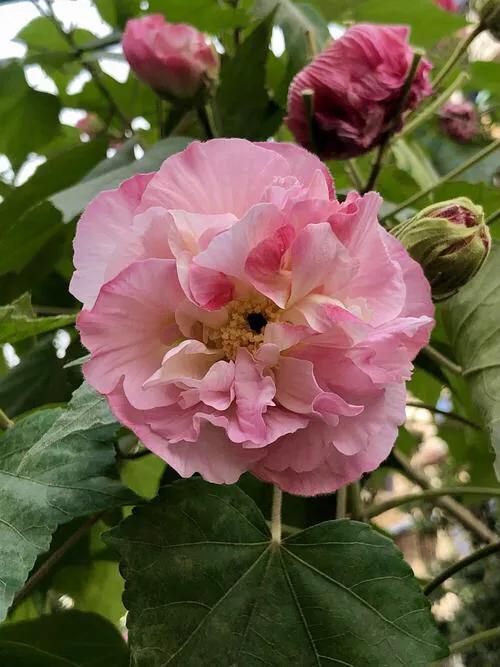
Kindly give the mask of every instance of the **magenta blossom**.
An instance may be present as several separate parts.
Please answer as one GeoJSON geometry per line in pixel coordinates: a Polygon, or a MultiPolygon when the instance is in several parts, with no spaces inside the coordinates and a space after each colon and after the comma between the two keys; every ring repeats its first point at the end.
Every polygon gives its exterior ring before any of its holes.
{"type": "MultiPolygon", "coordinates": [[[[409,28],[402,26],[364,25],[360,24],[350,29],[301,71],[292,81],[288,95],[288,113],[286,123],[299,143],[308,148],[313,148],[324,158],[347,158],[361,155],[380,143],[386,133],[394,124],[394,117],[413,58],[413,53],[408,43],[409,28]],[[303,92],[312,91],[312,119],[304,101],[303,92]]],[[[406,109],[413,109],[433,91],[428,77],[432,65],[424,58],[419,65],[406,104],[406,109]]]]}
{"type": "Polygon", "coordinates": [[[156,14],[140,18],[128,20],[122,42],[124,53],[131,67],[139,78],[158,92],[167,96],[177,98],[189,98],[195,96],[206,83],[216,76],[218,68],[218,56],[212,46],[208,44],[204,35],[190,25],[166,23],[162,15],[156,14]]]}
{"type": "Polygon", "coordinates": [[[405,382],[411,376],[411,360],[428,340],[433,321],[430,288],[419,265],[411,259],[401,244],[378,224],[379,195],[350,193],[342,204],[335,197],[332,179],[321,161],[296,145],[277,143],[254,144],[241,139],[217,139],[205,143],[193,142],[186,150],[166,160],[157,173],[132,177],[115,190],[103,192],[88,206],[78,224],[71,292],[85,304],[77,322],[82,339],[92,356],[83,368],[87,381],[107,398],[113,413],[148,447],[185,477],[197,472],[213,483],[233,483],[246,470],[292,493],[308,495],[331,492],[377,467],[388,456],[405,415],[405,382]]]}
{"type": "Polygon", "coordinates": [[[475,106],[471,101],[466,101],[459,103],[449,101],[444,104],[439,113],[439,123],[443,132],[453,139],[461,143],[466,143],[477,137],[480,131],[480,123],[478,114],[475,106]]]}
{"type": "Polygon", "coordinates": [[[462,8],[462,6],[466,3],[462,0],[434,0],[435,4],[436,4],[443,9],[450,12],[459,12],[462,8]]]}

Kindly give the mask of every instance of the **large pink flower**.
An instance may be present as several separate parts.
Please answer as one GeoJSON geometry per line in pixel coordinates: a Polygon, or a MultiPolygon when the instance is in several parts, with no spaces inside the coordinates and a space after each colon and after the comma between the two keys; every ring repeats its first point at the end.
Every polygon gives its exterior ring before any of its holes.
{"type": "Polygon", "coordinates": [[[156,174],[135,176],[115,190],[102,193],[90,204],[79,222],[75,243],[75,270],[70,289],[85,305],[77,321],[83,342],[92,354],[84,369],[88,382],[106,396],[117,418],[136,433],[143,443],[186,477],[198,471],[206,480],[233,484],[246,469],[292,493],[307,495],[330,492],[376,468],[389,454],[405,414],[405,381],[410,377],[413,357],[428,340],[433,312],[429,286],[420,268],[397,241],[378,224],[379,195],[350,193],[342,204],[335,199],[332,178],[318,159],[295,145],[275,143],[255,144],[240,139],[217,139],[205,143],[193,142],[185,151],[167,159],[156,174]]]}
{"type": "MultiPolygon", "coordinates": [[[[298,142],[308,148],[314,147],[324,158],[349,158],[365,153],[383,140],[385,134],[394,124],[394,116],[402,98],[404,84],[413,61],[413,52],[408,43],[409,29],[405,26],[394,26],[367,24],[359,24],[349,30],[296,75],[291,84],[288,95],[288,114],[286,121],[298,142]],[[313,91],[312,110],[308,109],[303,96],[306,91],[313,91]]],[[[419,65],[406,101],[405,110],[414,108],[433,91],[429,79],[430,62],[423,58],[419,65]]]]}
{"type": "Polygon", "coordinates": [[[218,68],[218,57],[213,47],[208,44],[205,36],[193,27],[185,24],[171,24],[166,22],[162,15],[155,14],[127,21],[122,43],[124,53],[131,67],[138,77],[158,92],[174,98],[189,98],[195,96],[205,83],[216,76],[218,68]]]}

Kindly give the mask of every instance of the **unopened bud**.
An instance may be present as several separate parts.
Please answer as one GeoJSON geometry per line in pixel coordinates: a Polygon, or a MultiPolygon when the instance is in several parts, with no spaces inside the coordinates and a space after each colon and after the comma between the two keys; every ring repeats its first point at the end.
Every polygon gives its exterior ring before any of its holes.
{"type": "Polygon", "coordinates": [[[431,286],[434,300],[441,301],[453,295],[477,273],[487,258],[491,245],[491,238],[488,228],[484,222],[484,210],[465,197],[459,197],[453,200],[438,203],[424,209],[413,218],[395,227],[392,231],[393,235],[398,238],[413,258],[420,263],[431,286]]]}
{"type": "Polygon", "coordinates": [[[500,40],[500,0],[478,0],[474,8],[475,8],[479,15],[481,25],[486,29],[498,40],[500,40]]]}

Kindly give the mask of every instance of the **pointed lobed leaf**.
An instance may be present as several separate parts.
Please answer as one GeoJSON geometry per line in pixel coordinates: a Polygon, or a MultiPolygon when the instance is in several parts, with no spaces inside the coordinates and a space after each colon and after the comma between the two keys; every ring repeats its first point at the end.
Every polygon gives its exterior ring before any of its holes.
{"type": "Polygon", "coordinates": [[[79,516],[83,516],[110,508],[135,502],[136,496],[122,485],[118,479],[114,463],[114,448],[108,440],[117,428],[94,402],[85,407],[81,403],[86,395],[85,388],[76,394],[68,410],[54,409],[39,411],[19,421],[0,438],[0,485],[2,492],[0,499],[0,620],[4,617],[15,594],[24,583],[38,556],[49,548],[52,536],[57,526],[79,516]]]}
{"type": "Polygon", "coordinates": [[[3,642],[14,642],[28,645],[33,649],[46,652],[58,658],[67,660],[76,665],[83,667],[126,667],[129,663],[127,646],[117,629],[108,621],[97,614],[71,610],[45,615],[35,620],[29,620],[0,626],[0,647],[3,642]]]}
{"type": "Polygon", "coordinates": [[[130,644],[136,667],[216,664],[220,667],[235,665],[360,665],[364,667],[423,666],[446,655],[447,649],[433,621],[428,604],[410,570],[393,544],[366,525],[348,521],[332,521],[320,524],[283,541],[281,545],[272,542],[264,517],[250,498],[237,487],[213,486],[197,478],[164,487],[155,501],[134,511],[133,515],[108,534],[108,540],[120,550],[126,585],[124,601],[129,611],[130,644]]]}
{"type": "Polygon", "coordinates": [[[477,407],[484,423],[488,428],[497,457],[495,467],[500,480],[500,297],[500,243],[494,243],[489,257],[484,266],[469,284],[462,288],[457,295],[448,301],[443,308],[445,321],[456,357],[464,370],[464,376],[471,390],[473,400],[477,407]]]}

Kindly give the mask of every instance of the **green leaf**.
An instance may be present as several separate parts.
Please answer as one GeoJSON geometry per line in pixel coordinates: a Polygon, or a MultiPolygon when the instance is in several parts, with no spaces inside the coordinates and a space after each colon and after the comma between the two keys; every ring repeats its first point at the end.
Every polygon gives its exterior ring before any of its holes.
{"type": "Polygon", "coordinates": [[[256,0],[253,12],[259,17],[265,16],[276,9],[275,21],[283,30],[285,38],[288,61],[286,76],[283,82],[283,86],[286,90],[294,75],[308,63],[316,53],[322,51],[330,37],[328,26],[319,12],[308,4],[298,4],[289,0],[256,0]]]}
{"type": "Polygon", "coordinates": [[[495,466],[497,474],[500,480],[500,339],[498,335],[500,311],[500,244],[494,243],[488,260],[472,281],[442,307],[445,321],[456,357],[464,370],[464,376],[470,388],[473,400],[478,408],[482,421],[488,428],[497,456],[495,466]]]}
{"type": "Polygon", "coordinates": [[[51,336],[48,336],[38,342],[21,358],[21,362],[0,378],[0,406],[11,418],[44,404],[63,402],[70,398],[71,392],[63,366],[63,361],[57,357],[51,336]]]}
{"type": "Polygon", "coordinates": [[[231,137],[235,136],[255,140],[265,140],[275,132],[281,121],[282,114],[278,105],[270,99],[266,87],[266,68],[272,24],[272,15],[268,15],[245,40],[237,50],[235,56],[224,60],[221,71],[221,80],[214,103],[214,109],[219,135],[231,137]]]}
{"type": "Polygon", "coordinates": [[[105,156],[106,146],[106,141],[95,140],[86,143],[82,143],[47,160],[44,164],[40,165],[31,178],[22,185],[14,189],[0,205],[0,234],[15,224],[21,214],[38,202],[59,191],[69,187],[80,180],[105,156]]]}
{"type": "Polygon", "coordinates": [[[18,273],[29,264],[38,252],[60,229],[62,222],[61,213],[52,205],[48,202],[42,202],[26,212],[10,227],[0,235],[0,241],[2,248],[2,252],[0,256],[0,275],[14,271],[18,273]]]}
{"type": "Polygon", "coordinates": [[[11,304],[6,306],[0,306],[0,345],[7,343],[14,343],[23,339],[70,325],[74,323],[76,315],[62,315],[47,317],[41,317],[37,318],[31,306],[31,299],[29,294],[24,294],[11,304]]]}
{"type": "Polygon", "coordinates": [[[192,24],[201,30],[214,34],[229,29],[245,26],[248,20],[247,14],[244,9],[232,7],[230,3],[214,0],[177,0],[169,0],[167,4],[162,0],[149,0],[148,13],[163,13],[169,22],[180,22],[192,24]]]}
{"type": "Polygon", "coordinates": [[[23,70],[17,63],[13,63],[0,69],[0,89],[2,93],[0,100],[0,153],[5,153],[16,169],[21,164],[29,153],[35,151],[53,139],[59,132],[59,114],[61,107],[58,98],[50,94],[33,90],[26,82],[23,70]]]}
{"type": "Polygon", "coordinates": [[[123,29],[128,19],[137,15],[140,11],[140,0],[93,0],[102,18],[112,27],[118,27],[123,29]]]}
{"type": "Polygon", "coordinates": [[[104,190],[115,188],[124,180],[133,176],[138,173],[145,173],[158,170],[165,159],[182,150],[190,143],[190,139],[183,137],[175,137],[160,141],[147,151],[142,159],[136,161],[127,166],[114,169],[95,178],[78,184],[54,195],[50,200],[63,214],[63,220],[67,222],[80,213],[95,196],[104,190]]]}
{"type": "MultiPolygon", "coordinates": [[[[26,645],[82,667],[127,667],[129,663],[128,649],[118,630],[108,621],[96,614],[77,611],[66,611],[43,616],[36,620],[31,620],[0,626],[0,646],[5,642],[14,642],[26,645]]],[[[31,662],[26,662],[23,667],[31,667],[31,662]]],[[[5,662],[5,667],[11,663],[5,662]]]]}
{"type": "Polygon", "coordinates": [[[97,405],[94,411],[89,407],[86,412],[80,404],[86,394],[85,388],[73,400],[68,409],[47,409],[32,414],[19,421],[1,437],[0,482],[2,493],[0,500],[0,556],[3,584],[0,594],[0,619],[4,618],[16,592],[22,587],[38,556],[49,548],[52,536],[57,526],[79,516],[83,516],[135,501],[136,496],[119,482],[114,464],[114,449],[108,441],[117,428],[97,405]],[[80,414],[80,422],[74,417],[74,411],[80,414]]]}
{"type": "Polygon", "coordinates": [[[409,173],[418,186],[423,189],[434,185],[439,177],[428,157],[417,142],[400,139],[393,144],[392,148],[398,168],[409,173]]]}
{"type": "Polygon", "coordinates": [[[428,604],[412,574],[393,543],[364,524],[342,520],[319,524],[284,540],[281,544],[273,543],[264,518],[253,501],[237,487],[211,485],[197,478],[162,488],[158,500],[135,510],[133,514],[106,537],[120,551],[126,584],[124,603],[129,610],[130,646],[136,667],[154,667],[167,664],[178,665],[321,665],[329,663],[378,667],[423,666],[447,654],[446,647],[434,624],[428,604]]]}
{"type": "Polygon", "coordinates": [[[100,440],[102,431],[108,439],[116,432],[118,425],[108,406],[105,397],[97,392],[85,382],[74,392],[67,407],[52,424],[50,428],[44,432],[42,436],[28,451],[20,465],[20,470],[33,458],[38,459],[46,449],[52,447],[61,440],[85,432],[87,436],[96,435],[100,440]]]}
{"type": "Polygon", "coordinates": [[[8,642],[0,642],[0,664],[10,667],[78,667],[76,663],[43,651],[37,649],[22,643],[8,642]]]}

